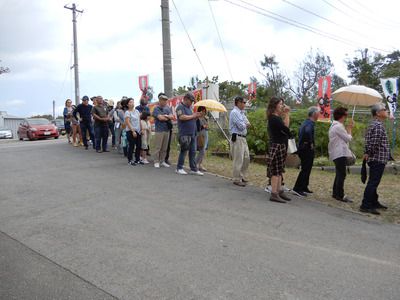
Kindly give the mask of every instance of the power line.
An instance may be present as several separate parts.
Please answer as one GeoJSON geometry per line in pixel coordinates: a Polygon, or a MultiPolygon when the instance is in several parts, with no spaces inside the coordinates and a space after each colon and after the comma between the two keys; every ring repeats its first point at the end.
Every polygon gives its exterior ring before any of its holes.
{"type": "Polygon", "coordinates": [[[213,12],[212,7],[209,1],[208,2],[208,3],[211,13],[215,26],[220,43],[227,66],[228,70],[229,73],[232,81],[234,80],[233,77],[229,63],[225,50],[223,44],[222,40],[218,27],[215,17],[214,13],[213,12]]]}
{"type": "Polygon", "coordinates": [[[206,72],[203,64],[198,54],[190,36],[183,21],[181,17],[178,9],[174,1],[175,0],[172,0],[172,2],[179,18],[182,25],[186,33],[191,45],[194,52],[199,62],[206,77],[207,77],[207,72],[206,72]]]}
{"type": "MultiPolygon", "coordinates": [[[[236,0],[243,3],[248,6],[245,6],[230,0],[223,0],[226,2],[264,16],[290,25],[313,33],[345,44],[357,47],[359,47],[359,44],[357,44],[351,40],[344,38],[338,36],[318,29],[314,27],[304,24],[294,20],[275,13],[242,0],[236,0]]],[[[375,50],[389,53],[390,51],[371,46],[370,48],[375,50]]]]}

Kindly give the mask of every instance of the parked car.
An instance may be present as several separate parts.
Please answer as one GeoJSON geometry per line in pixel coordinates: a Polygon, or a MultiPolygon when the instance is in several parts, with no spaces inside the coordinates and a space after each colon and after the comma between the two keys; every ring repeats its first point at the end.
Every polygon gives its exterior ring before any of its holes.
{"type": "Polygon", "coordinates": [[[57,126],[58,130],[61,135],[65,135],[66,133],[64,120],[62,119],[56,119],[50,122],[54,123],[53,124],[57,126]]]}
{"type": "Polygon", "coordinates": [[[43,118],[30,118],[24,120],[19,126],[17,134],[19,139],[22,140],[27,137],[30,140],[46,138],[54,137],[55,139],[59,138],[59,133],[57,127],[48,120],[43,118]]]}
{"type": "Polygon", "coordinates": [[[13,134],[11,129],[5,128],[0,128],[0,139],[13,139],[13,134]]]}

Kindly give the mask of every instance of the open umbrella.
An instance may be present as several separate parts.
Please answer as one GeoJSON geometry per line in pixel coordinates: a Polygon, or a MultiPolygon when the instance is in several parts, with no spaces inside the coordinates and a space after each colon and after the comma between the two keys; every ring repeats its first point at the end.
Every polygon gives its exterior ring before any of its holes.
{"type": "Polygon", "coordinates": [[[221,112],[225,112],[227,111],[224,105],[219,102],[215,100],[209,99],[204,99],[206,100],[201,100],[194,104],[194,107],[202,107],[200,106],[207,108],[207,110],[212,111],[221,112]]]}
{"type": "Polygon", "coordinates": [[[353,119],[354,117],[355,106],[371,106],[381,101],[382,97],[380,93],[374,89],[359,85],[350,85],[337,89],[332,95],[333,100],[340,102],[347,105],[354,105],[353,114],[353,119]]]}

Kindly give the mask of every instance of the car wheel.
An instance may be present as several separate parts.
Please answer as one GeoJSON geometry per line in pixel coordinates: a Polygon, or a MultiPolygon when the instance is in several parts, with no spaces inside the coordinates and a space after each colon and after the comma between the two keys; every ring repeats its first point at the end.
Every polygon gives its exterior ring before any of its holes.
{"type": "Polygon", "coordinates": [[[58,137],[60,136],[57,136],[53,138],[57,139],[60,138],[58,137]]]}

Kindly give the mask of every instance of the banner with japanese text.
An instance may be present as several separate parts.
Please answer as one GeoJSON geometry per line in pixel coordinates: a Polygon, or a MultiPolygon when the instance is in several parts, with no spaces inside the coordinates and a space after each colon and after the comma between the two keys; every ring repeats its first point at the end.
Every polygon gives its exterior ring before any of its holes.
{"type": "Polygon", "coordinates": [[[384,95],[388,105],[390,113],[390,117],[393,119],[395,115],[396,109],[397,111],[398,101],[399,83],[399,79],[397,78],[382,78],[381,80],[380,78],[382,88],[384,93],[384,95]]]}

